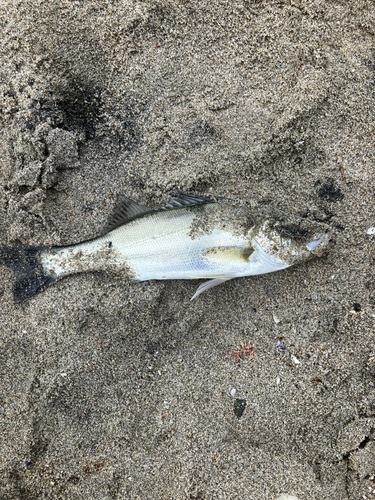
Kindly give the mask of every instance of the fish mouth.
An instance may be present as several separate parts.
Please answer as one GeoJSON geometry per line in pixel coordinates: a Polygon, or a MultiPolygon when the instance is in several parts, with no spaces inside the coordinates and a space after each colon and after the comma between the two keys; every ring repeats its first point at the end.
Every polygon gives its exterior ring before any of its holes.
{"type": "Polygon", "coordinates": [[[328,245],[330,238],[329,234],[320,232],[310,236],[311,239],[304,242],[291,239],[280,239],[279,242],[275,236],[271,233],[270,237],[263,238],[261,235],[260,240],[257,236],[253,240],[254,245],[261,260],[269,267],[276,271],[290,266],[308,259],[314,256],[321,256],[328,245]]]}

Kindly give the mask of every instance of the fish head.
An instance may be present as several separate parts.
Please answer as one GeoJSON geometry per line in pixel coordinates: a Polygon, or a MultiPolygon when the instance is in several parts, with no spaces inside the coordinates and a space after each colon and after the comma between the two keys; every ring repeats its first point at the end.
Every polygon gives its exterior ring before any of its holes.
{"type": "Polygon", "coordinates": [[[263,260],[277,268],[284,268],[309,259],[315,256],[321,256],[327,248],[330,238],[330,233],[329,229],[326,225],[318,223],[304,221],[296,223],[286,220],[270,217],[262,221],[252,229],[250,234],[252,247],[257,249],[263,260]]]}

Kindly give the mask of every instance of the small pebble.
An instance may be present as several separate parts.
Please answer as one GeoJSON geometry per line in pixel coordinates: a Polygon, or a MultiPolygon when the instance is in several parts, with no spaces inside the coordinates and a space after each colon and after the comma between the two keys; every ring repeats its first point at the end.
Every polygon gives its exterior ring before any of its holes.
{"type": "Polygon", "coordinates": [[[235,399],[236,393],[236,389],[233,388],[230,393],[233,399],[234,397],[235,399]]]}
{"type": "Polygon", "coordinates": [[[242,416],[247,404],[247,401],[243,399],[239,399],[237,398],[234,403],[234,410],[233,408],[234,414],[238,417],[236,418],[241,418],[241,416],[242,416]]]}
{"type": "Polygon", "coordinates": [[[276,385],[279,385],[280,383],[280,379],[281,381],[280,377],[277,377],[276,380],[276,385]]]}
{"type": "Polygon", "coordinates": [[[282,351],[286,350],[287,348],[284,343],[283,341],[279,340],[277,343],[277,348],[282,351]]]}
{"type": "Polygon", "coordinates": [[[367,234],[370,235],[375,234],[375,227],[371,227],[367,230],[367,234]]]}

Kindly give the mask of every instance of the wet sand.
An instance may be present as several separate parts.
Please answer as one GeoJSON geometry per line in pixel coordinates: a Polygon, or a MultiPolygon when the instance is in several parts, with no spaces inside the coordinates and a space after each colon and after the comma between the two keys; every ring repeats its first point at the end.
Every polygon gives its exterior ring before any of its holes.
{"type": "Polygon", "coordinates": [[[0,500],[32,499],[161,499],[186,500],[231,499],[274,500],[284,493],[302,500],[354,500],[375,498],[375,287],[374,283],[375,235],[365,234],[375,225],[374,118],[375,53],[374,48],[375,5],[370,1],[151,1],[3,0],[0,4],[1,41],[0,116],[0,244],[67,245],[97,236],[121,193],[150,208],[160,207],[177,191],[227,197],[258,213],[283,212],[299,220],[325,222],[332,230],[334,243],[327,256],[274,274],[230,281],[189,302],[201,281],[129,282],[127,276],[103,272],[69,276],[21,306],[14,302],[12,272],[0,266],[0,500]],[[250,343],[256,358],[244,352],[239,363],[231,353],[250,343]]]}

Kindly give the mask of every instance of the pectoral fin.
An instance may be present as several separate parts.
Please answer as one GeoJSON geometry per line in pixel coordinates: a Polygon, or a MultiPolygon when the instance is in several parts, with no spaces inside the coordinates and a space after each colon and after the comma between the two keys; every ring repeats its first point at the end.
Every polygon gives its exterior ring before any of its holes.
{"type": "Polygon", "coordinates": [[[250,258],[254,251],[254,249],[250,247],[229,247],[222,246],[218,247],[213,247],[205,249],[201,253],[202,257],[205,257],[211,260],[233,262],[240,261],[244,262],[248,262],[250,258]]]}
{"type": "Polygon", "coordinates": [[[230,275],[230,276],[218,278],[213,279],[206,282],[205,282],[199,286],[192,298],[190,299],[191,301],[205,291],[222,283],[231,279],[235,278],[235,276],[230,275]]]}

